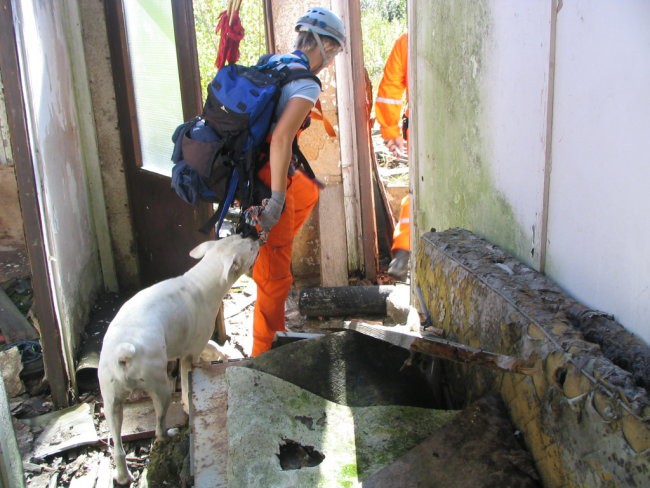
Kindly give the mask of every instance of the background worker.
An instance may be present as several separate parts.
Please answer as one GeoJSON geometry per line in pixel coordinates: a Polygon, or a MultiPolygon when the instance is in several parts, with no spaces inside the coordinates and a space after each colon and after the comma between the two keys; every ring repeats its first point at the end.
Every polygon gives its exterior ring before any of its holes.
{"type": "MultiPolygon", "coordinates": [[[[394,156],[406,158],[408,153],[406,141],[408,130],[408,108],[402,117],[404,98],[406,94],[406,105],[408,106],[408,33],[403,33],[396,41],[387,59],[375,102],[375,115],[385,145],[394,156]]],[[[391,249],[392,259],[386,272],[394,278],[403,281],[407,278],[410,250],[410,198],[408,194],[401,201],[399,218],[393,234],[393,243],[391,249]]]]}
{"type": "MultiPolygon", "coordinates": [[[[255,304],[253,323],[253,342],[252,357],[269,350],[276,332],[285,330],[285,304],[293,279],[291,272],[291,263],[293,239],[306,220],[317,202],[319,189],[317,183],[301,171],[296,171],[292,165],[292,146],[294,139],[305,123],[322,89],[315,80],[304,78],[289,82],[283,87],[276,111],[276,123],[271,134],[269,161],[259,170],[258,177],[273,191],[260,216],[262,230],[268,232],[267,243],[260,248],[260,252],[253,269],[253,278],[257,285],[257,300],[255,304]]],[[[331,11],[321,7],[313,7],[297,21],[295,29],[298,33],[294,53],[271,56],[271,61],[282,58],[282,64],[292,69],[308,69],[314,73],[318,73],[329,65],[346,44],[343,21],[331,11]]]]}

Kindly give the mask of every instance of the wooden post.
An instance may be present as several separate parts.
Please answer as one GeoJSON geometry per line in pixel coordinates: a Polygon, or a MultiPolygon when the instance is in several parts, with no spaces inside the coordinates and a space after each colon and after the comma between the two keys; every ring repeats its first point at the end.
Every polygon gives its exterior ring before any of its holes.
{"type": "Polygon", "coordinates": [[[373,280],[376,276],[377,268],[377,236],[372,178],[371,157],[372,145],[368,125],[369,109],[366,98],[366,80],[363,56],[363,45],[360,26],[361,22],[360,1],[333,0],[333,7],[345,24],[347,40],[346,51],[336,59],[337,79],[337,93],[341,114],[339,123],[342,149],[342,167],[344,171],[344,183],[347,172],[354,181],[348,181],[346,195],[346,222],[349,227],[348,234],[348,252],[350,256],[357,255],[366,277],[373,280]],[[358,255],[351,247],[357,245],[358,255]]]}
{"type": "Polygon", "coordinates": [[[346,233],[342,228],[345,221],[345,211],[343,202],[344,196],[343,186],[339,184],[330,184],[320,191],[318,206],[319,214],[320,264],[321,286],[343,286],[349,284],[348,273],[348,265],[347,248],[344,244],[346,233]],[[336,223],[337,229],[332,229],[332,223],[336,223]]]}

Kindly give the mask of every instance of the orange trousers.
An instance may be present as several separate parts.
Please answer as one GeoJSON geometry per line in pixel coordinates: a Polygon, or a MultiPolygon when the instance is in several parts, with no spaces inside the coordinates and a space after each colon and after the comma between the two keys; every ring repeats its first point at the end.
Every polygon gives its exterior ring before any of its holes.
{"type": "Polygon", "coordinates": [[[402,198],[399,219],[395,227],[393,237],[393,243],[391,249],[392,251],[401,250],[410,251],[410,198],[408,194],[402,198]]]}
{"type": "MultiPolygon", "coordinates": [[[[288,180],[284,209],[279,220],[269,233],[267,242],[260,249],[258,257],[253,268],[253,278],[257,285],[257,299],[255,304],[253,322],[253,341],[252,356],[256,356],[270,349],[276,332],[285,330],[285,302],[293,281],[291,270],[292,249],[294,238],[308,217],[318,200],[319,193],[318,186],[301,171],[296,171],[288,180]]],[[[257,175],[270,188],[270,165],[266,164],[257,175]]]]}

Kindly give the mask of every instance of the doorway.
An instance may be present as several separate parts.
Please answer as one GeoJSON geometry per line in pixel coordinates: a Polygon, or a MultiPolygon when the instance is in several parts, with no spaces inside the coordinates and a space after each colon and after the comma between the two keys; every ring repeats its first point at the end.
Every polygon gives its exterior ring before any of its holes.
{"type": "Polygon", "coordinates": [[[407,88],[408,82],[406,58],[401,49],[405,46],[398,41],[407,29],[407,0],[361,0],[361,26],[363,34],[364,62],[370,87],[369,96],[372,106],[370,121],[374,158],[374,175],[376,186],[376,199],[379,258],[379,268],[378,277],[380,281],[392,279],[385,275],[390,262],[395,228],[402,222],[400,242],[396,246],[404,245],[404,230],[408,229],[408,224],[404,225],[405,215],[400,216],[403,200],[409,193],[409,169],[408,144],[405,140],[404,150],[391,150],[394,144],[391,138],[399,135],[405,139],[404,121],[407,105],[407,88]]]}
{"type": "Polygon", "coordinates": [[[193,263],[188,253],[197,244],[211,236],[199,233],[198,228],[209,218],[211,207],[207,204],[195,207],[182,201],[171,188],[171,156],[173,148],[171,136],[178,125],[200,113],[202,106],[192,0],[136,0],[124,1],[106,2],[106,13],[118,111],[129,202],[133,221],[141,281],[143,286],[184,273],[193,263]]]}

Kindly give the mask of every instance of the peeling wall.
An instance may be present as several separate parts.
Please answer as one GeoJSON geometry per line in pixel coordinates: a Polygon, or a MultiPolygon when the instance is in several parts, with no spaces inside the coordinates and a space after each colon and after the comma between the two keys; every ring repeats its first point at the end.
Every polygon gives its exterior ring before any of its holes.
{"type": "Polygon", "coordinates": [[[94,121],[97,137],[101,178],[104,190],[107,217],[111,235],[111,244],[114,255],[119,286],[122,290],[137,289],[140,284],[135,240],[128,198],[124,165],[120,138],[112,68],[110,59],[104,7],[104,2],[87,2],[81,1],[79,5],[82,24],[82,33],[93,107],[94,121]]]}
{"type": "Polygon", "coordinates": [[[44,227],[44,240],[50,268],[51,286],[64,340],[66,359],[72,377],[74,351],[81,333],[88,319],[92,302],[102,284],[101,270],[88,190],[80,123],[80,115],[77,105],[73,63],[68,51],[66,26],[67,12],[62,4],[36,1],[17,4],[15,15],[20,58],[28,115],[28,127],[44,227]]]}
{"type": "Polygon", "coordinates": [[[547,52],[548,34],[544,27],[548,21],[548,11],[527,3],[500,7],[502,11],[494,12],[496,2],[462,0],[455,2],[435,2],[432,9],[426,9],[415,23],[417,44],[414,54],[418,90],[413,129],[418,132],[417,160],[420,178],[416,186],[418,206],[416,216],[419,229],[443,229],[456,226],[469,228],[514,252],[530,263],[537,219],[536,210],[541,203],[542,180],[529,175],[543,176],[545,120],[543,116],[545,82],[548,60],[547,52]],[[536,19],[535,29],[531,31],[529,23],[517,22],[518,15],[536,19]],[[525,127],[525,140],[518,139],[511,129],[525,127]],[[529,150],[531,145],[535,147],[534,158],[529,150]]]}
{"type": "Polygon", "coordinates": [[[498,372],[475,366],[444,362],[445,381],[458,408],[492,390],[499,391],[505,400],[514,423],[521,432],[547,487],[573,487],[646,486],[650,471],[650,397],[631,373],[617,366],[604,356],[599,345],[586,341],[573,322],[571,311],[584,308],[545,277],[490,243],[464,230],[452,229],[442,232],[424,234],[420,240],[417,257],[417,284],[421,287],[425,303],[435,325],[444,329],[447,338],[488,351],[532,360],[534,368],[530,376],[498,372]]]}
{"type": "Polygon", "coordinates": [[[423,1],[411,0],[410,37],[410,81],[414,166],[412,186],[415,193],[415,237],[430,229],[467,228],[499,245],[533,267],[543,271],[574,296],[594,307],[615,315],[629,329],[650,343],[650,220],[646,215],[650,200],[647,184],[650,179],[650,78],[650,29],[650,4],[639,0],[618,3],[575,1],[506,2],[493,0],[423,1]]]}

